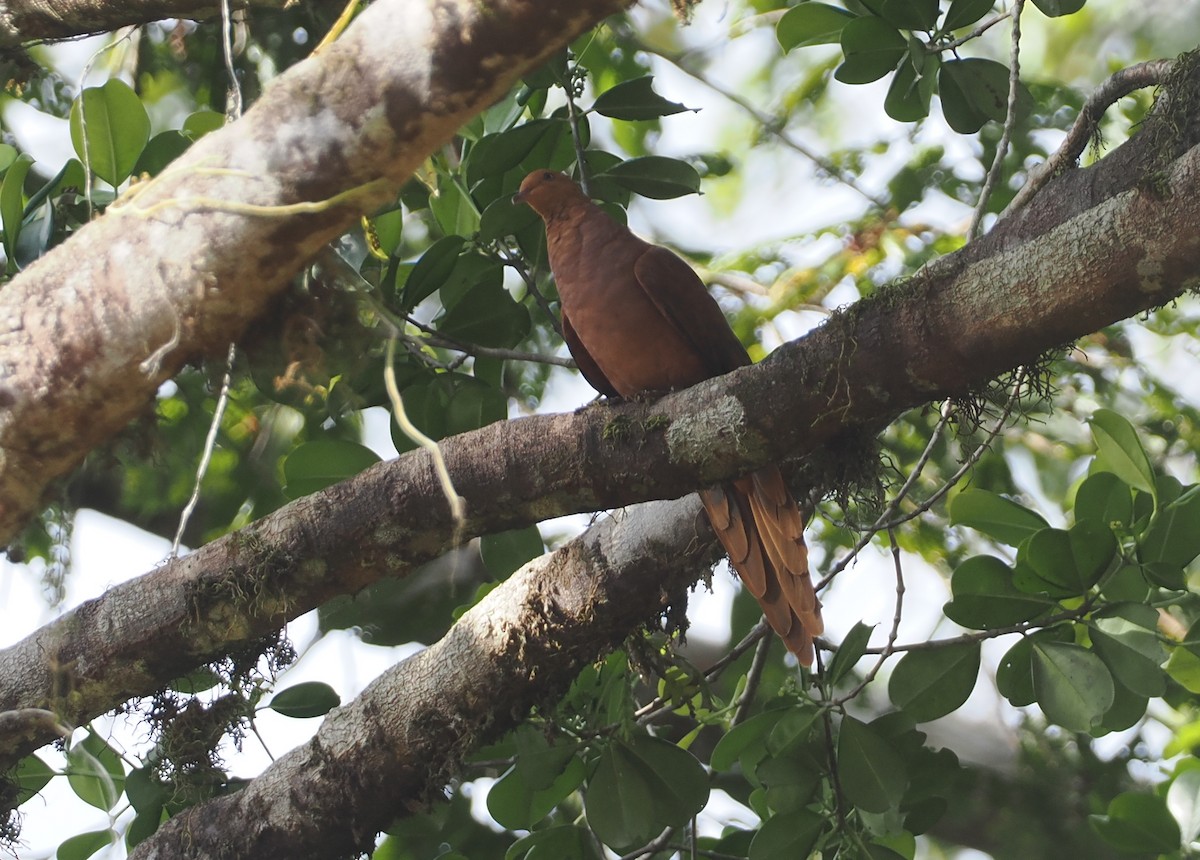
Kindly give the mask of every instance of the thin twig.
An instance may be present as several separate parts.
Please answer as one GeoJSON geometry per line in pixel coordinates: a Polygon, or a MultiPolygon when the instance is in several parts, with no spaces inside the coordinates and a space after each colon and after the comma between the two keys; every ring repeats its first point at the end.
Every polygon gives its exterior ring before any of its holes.
{"type": "Polygon", "coordinates": [[[1075,164],[1091,139],[1100,120],[1106,110],[1120,99],[1140,89],[1161,84],[1174,67],[1174,60],[1160,59],[1141,63],[1116,72],[1097,88],[1087,100],[1062,144],[1042,165],[1032,170],[1026,182],[1001,215],[1005,218],[1028,204],[1040,189],[1056,175],[1075,164]]]}
{"type": "Polygon", "coordinates": [[[848,693],[833,702],[834,706],[840,707],[860,694],[875,678],[888,658],[895,652],[898,635],[903,612],[903,599],[906,592],[899,546],[895,538],[894,530],[889,529],[888,533],[890,541],[896,579],[894,614],[886,645],[879,654],[879,658],[859,684],[848,693]]]}
{"type": "Polygon", "coordinates": [[[241,117],[243,109],[243,98],[241,86],[236,73],[233,62],[233,48],[232,19],[229,0],[222,0],[221,5],[222,35],[222,43],[225,65],[230,84],[229,93],[229,102],[226,107],[226,115],[227,121],[232,121],[241,117]]]}
{"type": "Polygon", "coordinates": [[[1020,91],[1020,41],[1021,35],[1020,24],[1024,0],[1015,0],[1012,12],[1009,88],[1005,120],[1001,136],[968,230],[968,239],[973,240],[979,236],[989,200],[993,190],[998,182],[1009,147],[1013,128],[1016,120],[1018,98],[1020,91]]]}
{"type": "Polygon", "coordinates": [[[190,518],[198,503],[201,492],[202,482],[212,458],[223,414],[228,403],[233,369],[237,351],[236,344],[230,343],[227,351],[225,371],[199,463],[196,472],[191,496],[181,513],[176,533],[173,540],[169,558],[177,558],[183,536],[190,518]]]}
{"type": "Polygon", "coordinates": [[[754,698],[757,692],[773,637],[764,636],[759,642],[749,671],[746,676],[746,684],[738,703],[730,727],[741,724],[747,717],[754,698]]]}
{"type": "Polygon", "coordinates": [[[579,184],[585,195],[590,198],[590,186],[586,169],[585,152],[579,127],[581,115],[575,102],[574,79],[574,71],[568,66],[565,80],[559,81],[566,98],[571,133],[576,156],[579,175],[579,184]]]}
{"type": "Polygon", "coordinates": [[[926,512],[952,489],[966,473],[990,447],[992,443],[1007,425],[1007,421],[1018,401],[1020,390],[1027,374],[1027,368],[1022,367],[1017,372],[1008,402],[1001,414],[982,442],[977,446],[955,472],[944,482],[942,486],[912,511],[883,524],[882,528],[893,528],[909,521],[926,512]]]}
{"type": "Polygon", "coordinates": [[[536,280],[518,256],[505,247],[499,246],[497,254],[503,263],[513,268],[521,278],[544,314],[554,328],[559,337],[564,337],[558,315],[553,312],[548,301],[537,285],[536,280]]]}
{"type": "MultiPolygon", "coordinates": [[[[883,530],[896,527],[927,511],[951,490],[978,460],[1007,425],[1007,421],[1019,399],[1019,393],[1027,374],[1027,368],[1020,368],[1015,376],[1009,399],[999,417],[983,441],[971,452],[958,469],[929,497],[913,511],[892,519],[903,496],[911,487],[914,476],[910,476],[901,490],[876,521],[863,534],[849,553],[841,559],[819,583],[817,589],[822,590],[854,560],[876,534],[883,530]]],[[[949,418],[948,408],[944,406],[942,418],[934,432],[934,437],[918,463],[922,468],[932,450],[931,446],[949,418]]]]}
{"type": "Polygon", "coordinates": [[[670,843],[676,831],[676,828],[667,828],[657,837],[645,845],[627,854],[621,856],[619,860],[635,860],[642,857],[652,855],[666,848],[670,843]]]}
{"type": "Polygon", "coordinates": [[[408,438],[426,450],[430,456],[444,495],[450,507],[452,516],[457,525],[461,525],[465,519],[465,500],[456,491],[438,444],[419,430],[408,417],[396,381],[394,362],[396,338],[391,338],[388,342],[387,353],[385,358],[384,375],[385,386],[393,408],[393,415],[398,425],[408,438]]]}
{"type": "Polygon", "coordinates": [[[983,35],[987,30],[1011,16],[1012,12],[1004,12],[984,22],[966,35],[945,43],[932,43],[925,46],[927,51],[931,53],[938,53],[949,50],[954,50],[970,41],[983,35]]]}

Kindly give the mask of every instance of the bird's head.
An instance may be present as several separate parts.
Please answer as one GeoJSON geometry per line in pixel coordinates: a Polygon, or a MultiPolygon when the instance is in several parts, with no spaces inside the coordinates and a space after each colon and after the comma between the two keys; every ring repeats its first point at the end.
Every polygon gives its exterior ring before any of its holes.
{"type": "Polygon", "coordinates": [[[585,202],[587,198],[577,184],[565,174],[549,170],[537,170],[528,174],[522,182],[519,191],[513,198],[514,203],[527,203],[544,219],[550,218],[562,210],[580,202],[585,202]]]}

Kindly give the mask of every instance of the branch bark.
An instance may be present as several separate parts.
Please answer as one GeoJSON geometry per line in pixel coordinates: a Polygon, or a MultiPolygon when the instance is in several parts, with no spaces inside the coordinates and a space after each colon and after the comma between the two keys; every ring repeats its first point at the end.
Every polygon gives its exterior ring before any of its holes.
{"type": "Polygon", "coordinates": [[[650,621],[680,595],[699,567],[711,564],[718,554],[715,538],[699,520],[700,504],[695,495],[679,501],[650,503],[605,520],[562,549],[528,564],[462,617],[441,641],[380,675],[354,702],[330,713],[313,739],[282,757],[242,791],[192,808],[170,820],[132,852],[131,860],[252,857],[325,858],[345,856],[370,846],[376,833],[395,819],[441,797],[440,791],[470,750],[522,720],[532,705],[557,699],[585,665],[622,642],[631,630],[650,621]]]}
{"type": "Polygon", "coordinates": [[[225,347],[307,261],[363,214],[394,198],[400,184],[468,119],[506,93],[512,82],[587,27],[628,4],[629,0],[494,0],[488,4],[455,0],[381,0],[362,13],[336,43],[282,75],[241,120],[203,138],[154,181],[134,189],[124,206],[85,226],[0,290],[0,546],[7,542],[37,509],[48,484],[77,465],[86,452],[127,424],[184,362],[225,347]],[[339,202],[287,217],[268,208],[335,200],[339,202]]]}
{"type": "MultiPolygon", "coordinates": [[[[61,40],[169,18],[203,19],[220,14],[220,3],[215,0],[126,0],[118,4],[107,0],[8,0],[0,9],[0,49],[9,48],[26,42],[61,40]]],[[[230,6],[236,9],[252,6],[279,8],[286,5],[289,0],[231,0],[230,6]]]]}

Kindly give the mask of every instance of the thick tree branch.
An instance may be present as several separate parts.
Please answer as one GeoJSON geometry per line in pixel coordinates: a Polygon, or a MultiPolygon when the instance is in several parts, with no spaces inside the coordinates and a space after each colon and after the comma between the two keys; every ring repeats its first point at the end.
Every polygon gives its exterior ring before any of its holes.
{"type": "MultiPolygon", "coordinates": [[[[61,40],[169,18],[203,19],[219,14],[220,4],[214,0],[125,0],[117,4],[110,0],[9,0],[0,6],[0,50],[26,42],[61,40]]],[[[232,0],[231,7],[283,7],[289,0],[232,0]]]]}
{"type": "Polygon", "coordinates": [[[241,792],[186,810],[140,845],[131,858],[331,858],[368,847],[378,830],[436,798],[467,752],[522,720],[532,705],[556,700],[584,666],[623,641],[631,630],[657,617],[694,579],[697,568],[716,559],[716,540],[701,522],[698,498],[693,495],[681,501],[651,503],[605,520],[562,549],[528,564],[467,613],[440,642],[382,674],[353,702],[330,713],[312,740],[282,757],[241,792]]]}
{"type": "Polygon", "coordinates": [[[87,451],[125,426],[186,361],[226,346],[308,260],[359,217],[394,197],[400,183],[465,121],[496,100],[517,77],[628,0],[583,0],[566,4],[550,0],[379,0],[358,17],[338,42],[283,74],[241,120],[203,138],[157,179],[132,191],[118,208],[80,230],[0,290],[0,545],[5,544],[37,509],[48,483],[72,469],[87,451]],[[271,208],[317,203],[287,217],[271,208]]]}
{"type": "MultiPolygon", "coordinates": [[[[909,281],[836,316],[806,339],[784,346],[765,362],[648,404],[594,407],[573,415],[539,416],[495,425],[441,443],[457,488],[467,501],[467,521],[458,533],[425,454],[411,454],[309,497],[139,579],[122,584],[0,654],[0,710],[53,705],[66,722],[80,723],[223,653],[232,646],[261,636],[335,594],[352,592],[385,575],[398,575],[446,550],[452,540],[526,525],[554,515],[619,506],[655,497],[673,497],[772,461],[813,452],[851,426],[877,426],[912,405],[965,392],[1074,338],[1169,301],[1196,283],[1200,265],[1200,147],[1161,169],[1152,192],[1135,187],[1088,206],[1077,196],[1078,213],[1026,240],[1002,232],[939,261],[909,281]],[[69,673],[71,696],[59,703],[64,666],[69,673]]],[[[8,749],[10,757],[36,747],[32,741],[8,749]]]]}

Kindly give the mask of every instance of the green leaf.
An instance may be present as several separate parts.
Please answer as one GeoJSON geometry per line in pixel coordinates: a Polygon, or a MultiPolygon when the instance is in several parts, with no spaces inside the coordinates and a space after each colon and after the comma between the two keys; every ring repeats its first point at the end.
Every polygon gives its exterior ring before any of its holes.
{"type": "Polygon", "coordinates": [[[481,216],[478,239],[483,243],[495,241],[506,236],[515,235],[537,223],[539,219],[533,209],[525,204],[513,202],[509,195],[502,195],[487,205],[481,216]]]}
{"type": "Polygon", "coordinates": [[[785,708],[775,708],[756,715],[733,727],[722,736],[714,748],[710,758],[710,766],[717,771],[729,771],[741,760],[745,773],[753,773],[755,765],[767,755],[767,740],[773,729],[789,711],[785,708]]]}
{"type": "Polygon", "coordinates": [[[942,24],[942,30],[951,31],[972,25],[981,19],[993,8],[995,0],[952,0],[942,24]]]}
{"type": "Polygon", "coordinates": [[[370,449],[358,443],[347,440],[317,439],[302,444],[289,453],[283,463],[285,490],[291,498],[298,498],[313,493],[358,474],[370,466],[380,461],[379,456],[370,449]]]}
{"type": "Polygon", "coordinates": [[[72,143],[77,154],[96,176],[116,187],[129,177],[149,139],[150,122],[144,106],[134,91],[120,79],[112,78],[100,87],[86,88],[72,105],[70,116],[70,131],[72,143]]]}
{"type": "Polygon", "coordinates": [[[901,122],[914,122],[926,117],[929,111],[933,89],[930,83],[936,79],[936,73],[941,61],[937,55],[925,55],[915,58],[910,54],[899,66],[893,78],[884,101],[885,112],[892,118],[901,122]],[[922,72],[918,74],[916,66],[917,61],[921,64],[922,72]]]}
{"type": "Polygon", "coordinates": [[[1108,667],[1116,681],[1141,697],[1159,697],[1166,691],[1166,681],[1162,667],[1167,655],[1156,634],[1157,614],[1151,607],[1134,604],[1117,604],[1107,609],[1104,616],[1094,618],[1089,626],[1093,648],[1108,667]]]}
{"type": "Polygon", "coordinates": [[[1157,491],[1151,465],[1136,431],[1127,419],[1118,413],[1107,409],[1097,409],[1088,421],[1098,450],[1098,454],[1092,470],[1110,471],[1131,487],[1155,496],[1157,491]]]}
{"type": "Polygon", "coordinates": [[[856,623],[846,635],[831,660],[828,671],[831,684],[836,684],[851,672],[862,657],[869,643],[870,637],[875,625],[867,625],[860,621],[856,623]]]}
{"type": "Polygon", "coordinates": [[[222,113],[209,109],[203,109],[190,114],[184,121],[182,127],[182,133],[192,141],[196,141],[205,135],[222,127],[226,124],[226,118],[222,113]]]}
{"type": "Polygon", "coordinates": [[[144,812],[157,814],[172,797],[173,787],[161,782],[152,767],[145,766],[132,770],[128,775],[125,782],[125,791],[132,807],[140,813],[144,812]]]}
{"type": "Polygon", "coordinates": [[[435,321],[439,333],[464,343],[483,347],[508,348],[514,346],[527,336],[531,327],[531,319],[528,310],[514,299],[502,285],[484,282],[473,287],[443,315],[435,321]]]}
{"type": "Polygon", "coordinates": [[[644,844],[668,827],[682,825],[703,807],[709,796],[708,778],[703,768],[693,756],[668,742],[648,735],[639,735],[627,744],[615,740],[604,750],[586,791],[585,808],[588,822],[602,842],[620,851],[644,844]]]}
{"type": "Polygon", "coordinates": [[[1181,830],[1181,842],[1186,845],[1195,841],[1200,834],[1200,770],[1192,768],[1178,774],[1172,782],[1166,796],[1167,807],[1181,830]]]}
{"type": "Polygon", "coordinates": [[[1038,642],[1073,642],[1074,637],[1071,629],[1067,624],[1041,630],[1021,638],[1008,650],[997,668],[996,681],[998,691],[1016,707],[1023,707],[1033,704],[1037,699],[1034,687],[1032,661],[1032,652],[1034,644],[1038,642]]]}
{"type": "Polygon", "coordinates": [[[1071,643],[1037,642],[1033,645],[1032,658],[1034,690],[1039,705],[1049,720],[1072,731],[1087,732],[1097,725],[1113,703],[1114,695],[1113,680],[1109,671],[1099,657],[1082,647],[1071,643]]]}
{"type": "Polygon", "coordinates": [[[842,83],[853,84],[865,84],[880,79],[897,67],[908,47],[907,41],[898,30],[880,18],[866,15],[848,22],[842,31],[841,43],[845,59],[835,72],[835,78],[842,83]]]}
{"type": "Polygon", "coordinates": [[[468,186],[473,188],[477,183],[489,177],[498,176],[516,167],[524,160],[552,129],[562,124],[560,120],[538,119],[521,124],[503,132],[486,135],[472,146],[464,164],[464,170],[468,186]]]}
{"type": "Polygon", "coordinates": [[[952,129],[961,134],[974,134],[989,120],[1003,120],[1007,112],[1009,85],[1009,70],[1004,65],[992,60],[970,58],[943,62],[939,73],[939,92],[945,117],[952,129]]]}
{"type": "Polygon", "coordinates": [[[650,120],[691,110],[684,105],[665,99],[652,89],[653,75],[620,82],[599,95],[593,105],[593,110],[602,115],[615,119],[631,121],[650,120]]]}
{"type": "Polygon", "coordinates": [[[147,174],[155,177],[190,147],[192,141],[180,132],[172,130],[168,130],[155,135],[148,143],[141,153],[132,172],[138,175],[147,174]]]}
{"type": "Polygon", "coordinates": [[[1038,514],[1010,500],[989,491],[971,488],[960,492],[950,504],[951,523],[971,527],[1005,544],[1016,547],[1035,533],[1048,527],[1048,523],[1038,514]]]}
{"type": "MultiPolygon", "coordinates": [[[[441,373],[428,381],[409,386],[401,393],[406,413],[413,424],[425,434],[435,440],[476,429],[507,417],[507,398],[502,391],[476,378],[454,373],[441,373]]],[[[401,431],[397,424],[392,422],[392,440],[400,453],[414,449],[417,445],[401,431]]]]}
{"type": "Polygon", "coordinates": [[[785,753],[795,745],[804,742],[810,736],[812,727],[818,716],[818,712],[813,708],[798,706],[786,709],[783,716],[772,728],[766,739],[766,752],[772,756],[778,756],[785,753]]]}
{"type": "Polygon", "coordinates": [[[889,22],[902,29],[911,30],[932,31],[936,24],[939,12],[939,0],[884,0],[882,7],[882,14],[889,22]]]}
{"type": "Polygon", "coordinates": [[[976,683],[980,662],[980,643],[968,642],[927,651],[911,651],[905,654],[895,668],[889,681],[888,690],[892,702],[919,723],[939,718],[957,710],[969,697],[976,683]]]}
{"type": "Polygon", "coordinates": [[[892,744],[882,738],[869,726],[847,715],[840,725],[837,752],[837,764],[841,785],[848,799],[859,808],[868,812],[883,813],[899,805],[908,786],[908,777],[902,760],[892,744]]]}
{"type": "Polygon", "coordinates": [[[1177,569],[1187,566],[1200,554],[1200,487],[1192,487],[1173,501],[1160,507],[1144,534],[1138,541],[1139,560],[1146,564],[1165,564],[1177,569]]]}
{"type": "Polygon", "coordinates": [[[576,825],[560,825],[531,833],[514,842],[505,853],[505,860],[602,860],[593,846],[593,840],[589,831],[576,825]]]}
{"type": "Polygon", "coordinates": [[[1171,654],[1166,666],[1166,671],[1169,676],[1191,693],[1200,694],[1200,657],[1185,647],[1176,647],[1171,650],[1171,654]]]}
{"type": "Polygon", "coordinates": [[[80,833],[65,840],[58,846],[55,857],[59,860],[85,860],[104,848],[114,843],[117,835],[110,829],[80,833]]]}
{"type": "Polygon", "coordinates": [[[25,202],[23,188],[25,179],[34,160],[27,154],[21,153],[9,167],[0,186],[0,224],[3,228],[4,236],[3,246],[9,262],[10,271],[15,271],[16,249],[24,215],[25,202]]]}
{"type": "Polygon", "coordinates": [[[454,269],[466,240],[459,235],[449,235],[442,238],[426,249],[410,273],[404,285],[401,307],[406,312],[410,311],[424,299],[439,289],[449,278],[454,269]]]}
{"type": "Polygon", "coordinates": [[[842,8],[816,2],[805,2],[788,9],[776,24],[776,36],[784,52],[788,52],[795,48],[823,44],[835,44],[840,42],[842,29],[856,17],[842,8]]]}
{"type": "Polygon", "coordinates": [[[748,856],[750,860],[792,860],[809,857],[824,826],[824,820],[816,813],[807,809],[799,809],[787,813],[777,814],[764,822],[752,840],[748,856]]]}
{"type": "Polygon", "coordinates": [[[372,227],[381,250],[390,256],[394,256],[399,248],[403,232],[404,212],[402,208],[398,208],[382,213],[370,219],[372,227]]]}
{"type": "Polygon", "coordinates": [[[1141,855],[1173,852],[1179,848],[1181,836],[1179,825],[1172,816],[1163,798],[1153,794],[1137,792],[1123,792],[1110,802],[1106,815],[1091,815],[1089,821],[1095,831],[1107,842],[1119,850],[1141,855]]]}
{"type": "Polygon", "coordinates": [[[21,759],[13,775],[18,788],[17,805],[24,803],[40,792],[57,772],[53,769],[34,753],[21,759]]]}
{"type": "Polygon", "coordinates": [[[323,716],[341,703],[340,696],[331,686],[323,682],[302,682],[275,693],[267,707],[284,716],[301,719],[323,716]]]}
{"type": "Polygon", "coordinates": [[[4,173],[18,157],[19,151],[13,146],[9,144],[0,143],[0,174],[4,173]]]}
{"type": "Polygon", "coordinates": [[[541,555],[544,551],[544,544],[536,524],[527,528],[486,535],[481,538],[480,550],[483,561],[493,576],[498,579],[504,579],[527,562],[541,555]]]}
{"type": "Polygon", "coordinates": [[[659,156],[646,156],[617,163],[595,177],[600,180],[607,179],[628,190],[650,199],[669,199],[699,192],[701,181],[699,174],[693,166],[685,161],[659,156]]]}
{"type": "Polygon", "coordinates": [[[1058,17],[1073,14],[1081,10],[1087,0],[1033,0],[1035,6],[1044,14],[1048,17],[1058,17]]]}
{"type": "Polygon", "coordinates": [[[1112,472],[1097,471],[1089,475],[1080,485],[1076,493],[1074,505],[1075,520],[1091,520],[1112,526],[1127,527],[1132,523],[1133,513],[1133,502],[1130,488],[1112,472]]]}
{"type": "Polygon", "coordinates": [[[443,233],[447,235],[469,236],[475,233],[479,226],[479,214],[476,210],[474,201],[466,194],[458,182],[445,173],[439,173],[435,191],[430,194],[429,207],[443,233]]]}
{"type": "Polygon", "coordinates": [[[1017,574],[1014,582],[1021,590],[1036,593],[1041,590],[1056,598],[1083,595],[1096,584],[1115,558],[1118,547],[1115,537],[1107,525],[1091,520],[1083,520],[1076,523],[1069,531],[1047,528],[1036,533],[1022,546],[1018,556],[1017,574]]]}
{"type": "Polygon", "coordinates": [[[87,736],[68,751],[68,781],[75,794],[87,803],[105,811],[112,810],[124,789],[125,774],[119,756],[105,741],[93,732],[89,732],[87,736]]]}
{"type": "Polygon", "coordinates": [[[566,760],[543,787],[531,782],[521,764],[521,758],[490,788],[487,798],[488,811],[498,823],[510,829],[528,829],[542,820],[560,803],[575,791],[584,781],[586,769],[582,760],[571,753],[568,747],[566,760]]]}
{"type": "Polygon", "coordinates": [[[1034,618],[1054,605],[1044,598],[1024,594],[1013,585],[1013,573],[1004,562],[992,556],[976,556],[967,559],[956,568],[951,580],[952,600],[944,606],[943,611],[948,618],[965,627],[981,630],[1007,626],[1034,618]]]}

